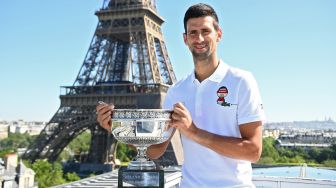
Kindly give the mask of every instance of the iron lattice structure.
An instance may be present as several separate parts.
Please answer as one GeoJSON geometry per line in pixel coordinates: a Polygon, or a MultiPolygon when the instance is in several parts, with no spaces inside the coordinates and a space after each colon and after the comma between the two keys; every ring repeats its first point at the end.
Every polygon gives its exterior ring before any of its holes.
{"type": "MultiPolygon", "coordinates": [[[[89,48],[81,68],[72,86],[61,87],[61,106],[37,138],[35,143],[29,147],[23,157],[33,161],[42,158],[54,161],[68,144],[72,140],[85,130],[89,130],[92,136],[90,150],[86,163],[104,163],[112,160],[108,157],[115,152],[115,139],[98,125],[96,119],[95,108],[99,100],[109,103],[114,103],[117,108],[161,108],[163,100],[170,85],[176,81],[161,30],[161,25],[164,21],[157,13],[155,0],[105,0],[102,8],[95,13],[99,21],[89,48]]],[[[161,159],[162,164],[171,165],[181,163],[180,146],[176,139],[161,159]]]]}

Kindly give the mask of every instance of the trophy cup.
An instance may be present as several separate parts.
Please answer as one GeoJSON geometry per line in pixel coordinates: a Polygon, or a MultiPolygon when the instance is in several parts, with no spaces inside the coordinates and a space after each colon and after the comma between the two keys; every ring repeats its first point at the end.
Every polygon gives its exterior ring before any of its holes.
{"type": "Polygon", "coordinates": [[[157,169],[155,163],[146,157],[146,150],[150,145],[162,143],[169,139],[174,129],[169,127],[170,118],[172,111],[161,109],[114,109],[112,117],[112,133],[117,140],[126,144],[130,144],[136,147],[138,152],[136,157],[129,164],[126,168],[120,167],[118,177],[118,187],[164,187],[164,176],[163,170],[157,169]]]}

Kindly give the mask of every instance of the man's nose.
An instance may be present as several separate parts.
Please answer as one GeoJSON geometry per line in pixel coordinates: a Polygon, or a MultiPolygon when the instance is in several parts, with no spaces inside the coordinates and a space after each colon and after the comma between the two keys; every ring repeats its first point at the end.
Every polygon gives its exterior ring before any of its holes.
{"type": "Polygon", "coordinates": [[[195,37],[196,40],[199,41],[204,41],[204,38],[201,32],[199,33],[197,33],[197,35],[195,37]]]}

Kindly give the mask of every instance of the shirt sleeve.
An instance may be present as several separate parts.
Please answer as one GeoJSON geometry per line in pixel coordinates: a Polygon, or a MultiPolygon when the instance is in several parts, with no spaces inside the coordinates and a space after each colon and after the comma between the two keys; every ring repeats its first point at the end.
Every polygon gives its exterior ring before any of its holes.
{"type": "Polygon", "coordinates": [[[262,101],[259,91],[257,83],[254,77],[251,73],[247,73],[247,74],[243,76],[241,81],[240,82],[238,97],[238,112],[237,116],[238,122],[239,125],[252,122],[258,121],[262,121],[264,122],[266,118],[265,117],[262,101]]]}
{"type": "Polygon", "coordinates": [[[164,100],[163,107],[163,109],[167,109],[172,110],[173,108],[174,102],[173,104],[172,95],[172,90],[171,92],[172,88],[171,90],[172,87],[170,87],[167,92],[166,96],[164,100]]]}

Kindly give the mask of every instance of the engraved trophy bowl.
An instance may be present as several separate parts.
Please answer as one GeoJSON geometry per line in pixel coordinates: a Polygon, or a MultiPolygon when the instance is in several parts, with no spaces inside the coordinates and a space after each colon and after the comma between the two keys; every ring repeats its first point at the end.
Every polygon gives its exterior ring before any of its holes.
{"type": "Polygon", "coordinates": [[[114,109],[112,117],[112,133],[117,140],[126,144],[130,144],[135,146],[138,152],[136,157],[128,165],[127,169],[132,170],[153,170],[157,167],[154,162],[147,158],[146,153],[147,148],[151,145],[158,144],[165,142],[171,135],[174,129],[169,127],[169,123],[171,119],[171,115],[172,111],[163,109],[114,109]]]}

